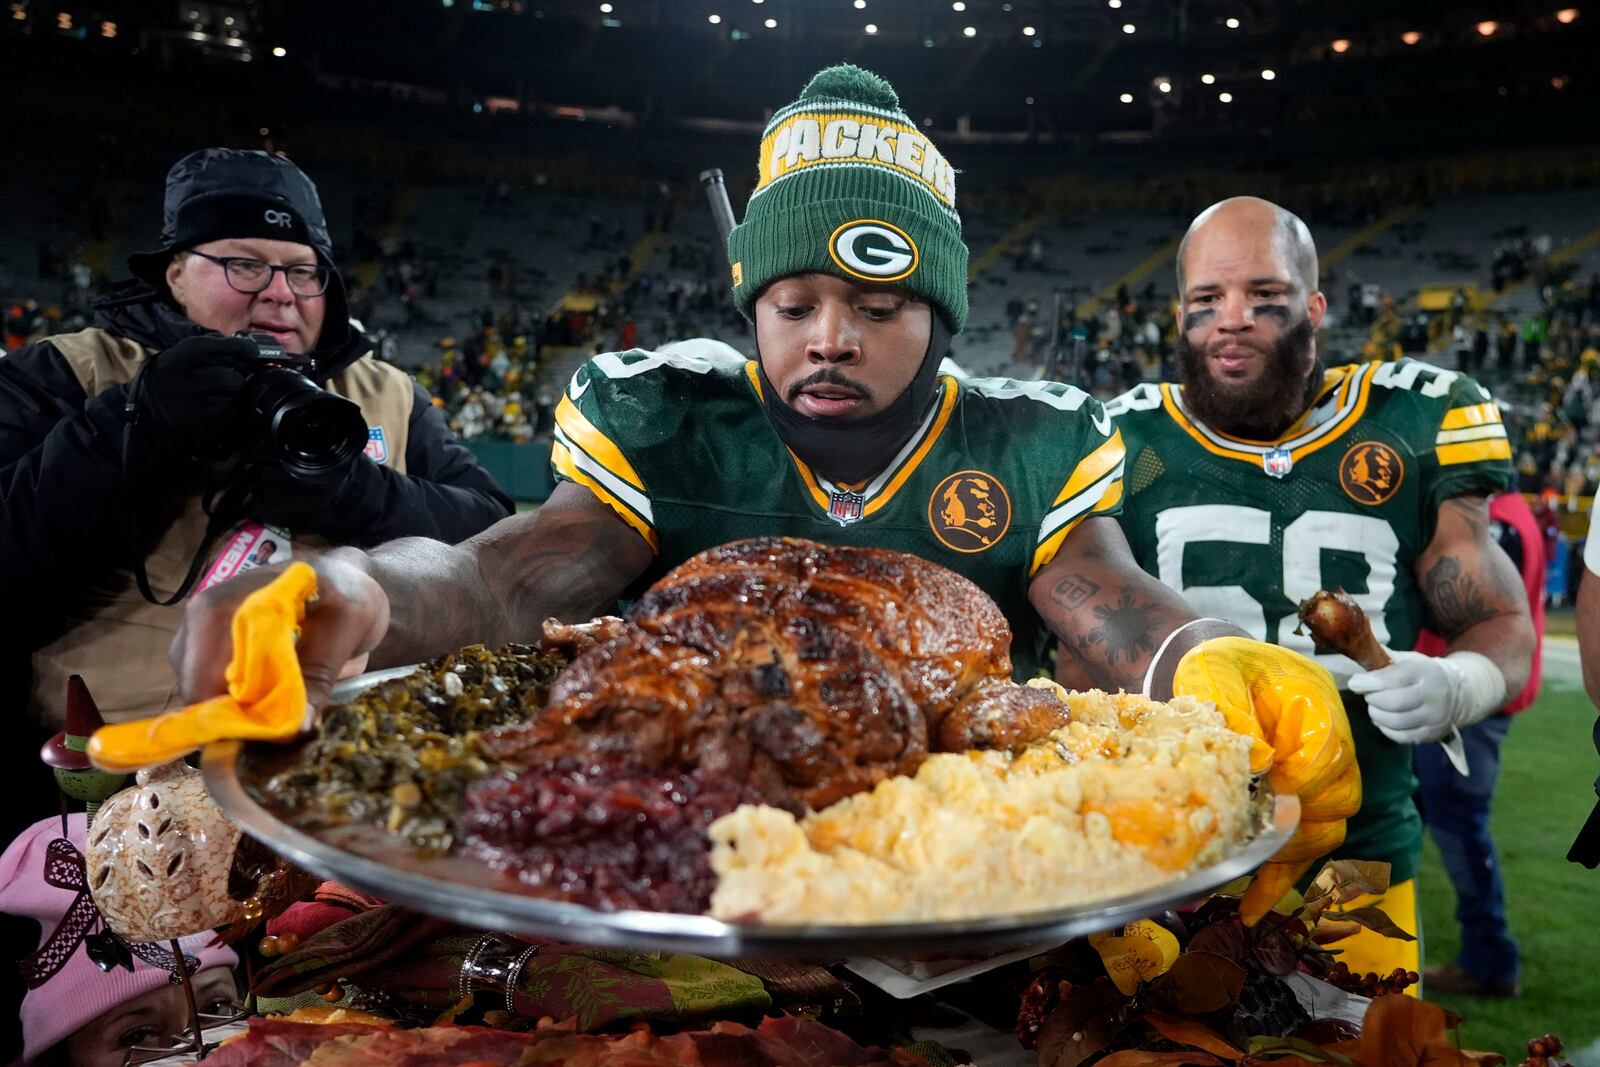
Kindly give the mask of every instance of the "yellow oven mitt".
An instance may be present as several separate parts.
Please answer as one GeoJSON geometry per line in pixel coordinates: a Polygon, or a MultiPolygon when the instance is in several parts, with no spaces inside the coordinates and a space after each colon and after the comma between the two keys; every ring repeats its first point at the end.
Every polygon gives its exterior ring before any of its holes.
{"type": "Polygon", "coordinates": [[[229,693],[151,718],[103,726],[92,735],[86,749],[91,762],[104,770],[126,772],[171,761],[211,741],[223,739],[286,740],[298,735],[308,724],[307,695],[294,645],[308,602],[316,597],[316,572],[304,562],[295,562],[273,581],[247,596],[232,619],[233,656],[226,670],[229,693]]]}
{"type": "Polygon", "coordinates": [[[1214,702],[1232,730],[1252,738],[1251,772],[1265,775],[1275,792],[1296,794],[1301,800],[1301,819],[1295,835],[1259,872],[1239,905],[1244,924],[1255,925],[1314,862],[1344,842],[1345,820],[1361,807],[1361,786],[1349,724],[1332,676],[1313,660],[1277,646],[1240,637],[1224,637],[1202,642],[1182,657],[1173,676],[1173,692],[1214,702]]]}

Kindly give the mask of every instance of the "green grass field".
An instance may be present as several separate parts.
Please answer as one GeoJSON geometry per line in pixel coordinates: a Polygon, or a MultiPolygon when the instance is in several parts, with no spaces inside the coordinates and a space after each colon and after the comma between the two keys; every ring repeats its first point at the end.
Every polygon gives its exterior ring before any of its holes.
{"type": "MultiPolygon", "coordinates": [[[[1516,720],[1506,742],[1492,825],[1504,867],[1511,931],[1522,945],[1524,994],[1520,1000],[1506,1001],[1427,995],[1465,1018],[1460,1034],[1463,1047],[1499,1051],[1514,1065],[1526,1056],[1525,1041],[1550,1031],[1559,1034],[1569,1053],[1586,1050],[1575,1062],[1600,1066],[1600,870],[1590,871],[1566,861],[1565,854],[1596,800],[1592,786],[1600,765],[1590,736],[1595,712],[1570,669],[1548,671],[1540,700],[1516,720]]],[[[1429,966],[1452,960],[1459,944],[1453,893],[1432,841],[1427,841],[1420,879],[1425,951],[1429,966]]]]}

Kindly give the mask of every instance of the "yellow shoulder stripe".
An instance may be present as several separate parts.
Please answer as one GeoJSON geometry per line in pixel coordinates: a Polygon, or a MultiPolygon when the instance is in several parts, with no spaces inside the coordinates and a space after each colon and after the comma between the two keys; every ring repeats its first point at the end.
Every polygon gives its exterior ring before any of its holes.
{"type": "Polygon", "coordinates": [[[1102,478],[1125,458],[1125,449],[1121,433],[1118,429],[1112,437],[1092,452],[1079,463],[1067,482],[1052,503],[1051,508],[1058,506],[1102,478]]]}
{"type": "Polygon", "coordinates": [[[953,378],[941,377],[940,382],[943,394],[939,411],[932,426],[916,450],[884,488],[865,506],[864,515],[874,514],[888,504],[925,458],[943,432],[950,418],[958,397],[959,391],[953,378]]]}
{"type": "Polygon", "coordinates": [[[1475,441],[1444,445],[1435,449],[1437,459],[1441,466],[1493,460],[1509,460],[1513,457],[1510,441],[1502,437],[1475,441]]]}
{"type": "Polygon", "coordinates": [[[579,468],[568,448],[558,440],[552,443],[552,463],[557,471],[574,482],[585,486],[607,505],[625,522],[636,530],[656,552],[660,551],[659,539],[653,527],[608,490],[601,482],[579,468]]]}
{"type": "Polygon", "coordinates": [[[555,422],[570,439],[614,475],[640,491],[644,489],[642,480],[618,447],[587,419],[568,396],[563,395],[556,409],[555,422]]]}
{"type": "Polygon", "coordinates": [[[1441,424],[1441,430],[1449,430],[1502,422],[1501,416],[1496,404],[1492,401],[1469,406],[1455,408],[1448,411],[1441,424]]]}
{"type": "Polygon", "coordinates": [[[1121,501],[1123,494],[1123,480],[1119,477],[1105,490],[1100,499],[1089,511],[1068,523],[1044,542],[1038,546],[1031,561],[1029,573],[1031,577],[1053,560],[1068,536],[1083,520],[1104,512],[1114,507],[1121,501]]]}
{"type": "MultiPolygon", "coordinates": [[[[1350,410],[1326,428],[1317,431],[1314,439],[1291,449],[1291,459],[1297,463],[1306,456],[1331,444],[1360,421],[1369,403],[1373,374],[1362,377],[1357,395],[1350,410]]],[[[1162,384],[1163,407],[1170,418],[1204,449],[1215,455],[1257,465],[1262,462],[1262,453],[1229,448],[1219,442],[1213,442],[1178,408],[1174,398],[1176,385],[1162,384]]],[[[1213,430],[1218,439],[1259,448],[1289,442],[1287,437],[1277,442],[1255,441],[1235,437],[1213,430]]],[[[1341,384],[1341,404],[1346,400],[1356,375],[1351,373],[1341,384]]]]}

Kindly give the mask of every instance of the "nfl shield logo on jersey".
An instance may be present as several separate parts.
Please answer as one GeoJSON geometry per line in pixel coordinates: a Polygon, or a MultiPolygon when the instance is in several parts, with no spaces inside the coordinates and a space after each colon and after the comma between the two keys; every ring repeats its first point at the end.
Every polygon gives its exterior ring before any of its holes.
{"type": "Polygon", "coordinates": [[[849,492],[835,492],[831,494],[828,511],[829,517],[842,526],[848,525],[861,519],[863,515],[864,497],[860,494],[849,492]]]}
{"type": "Polygon", "coordinates": [[[1273,448],[1264,454],[1262,460],[1265,473],[1274,478],[1282,478],[1292,470],[1293,464],[1292,454],[1287,450],[1280,448],[1273,448]]]}
{"type": "Polygon", "coordinates": [[[383,427],[369,427],[368,434],[368,439],[364,449],[365,455],[375,463],[383,463],[388,455],[386,437],[383,427]]]}

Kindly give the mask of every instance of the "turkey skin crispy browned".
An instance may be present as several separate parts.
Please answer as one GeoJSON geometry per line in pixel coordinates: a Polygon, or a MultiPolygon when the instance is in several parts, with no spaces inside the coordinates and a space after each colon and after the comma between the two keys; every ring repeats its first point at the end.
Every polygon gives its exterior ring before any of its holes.
{"type": "Polygon", "coordinates": [[[564,756],[629,756],[652,770],[688,766],[750,787],[769,802],[795,810],[822,807],[894,775],[913,773],[928,752],[1019,746],[1067,723],[1067,708],[1048,692],[1016,685],[1010,678],[1010,628],[992,600],[961,575],[913,556],[886,550],[829,546],[796,539],[764,538],[735,542],[698,554],[664,577],[635,604],[619,634],[580,654],[555,682],[547,708],[534,720],[496,732],[485,739],[497,754],[530,769],[564,756]]]}

